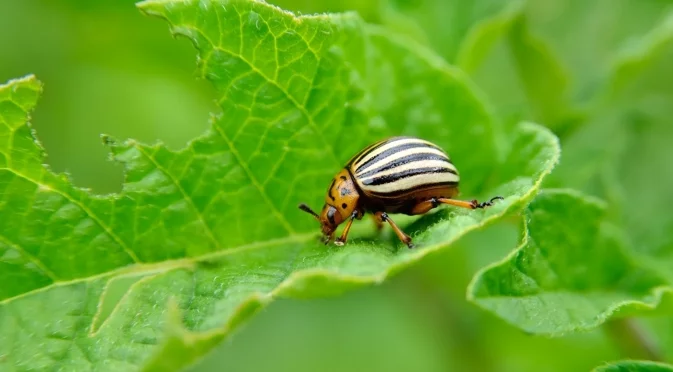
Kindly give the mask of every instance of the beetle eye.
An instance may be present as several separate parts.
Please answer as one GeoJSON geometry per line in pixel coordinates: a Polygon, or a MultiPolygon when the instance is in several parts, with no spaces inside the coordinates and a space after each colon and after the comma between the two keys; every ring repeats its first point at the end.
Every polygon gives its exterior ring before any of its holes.
{"type": "Polygon", "coordinates": [[[327,213],[327,217],[329,221],[332,225],[335,225],[336,223],[334,218],[335,216],[336,210],[337,209],[331,206],[330,206],[327,213]]]}

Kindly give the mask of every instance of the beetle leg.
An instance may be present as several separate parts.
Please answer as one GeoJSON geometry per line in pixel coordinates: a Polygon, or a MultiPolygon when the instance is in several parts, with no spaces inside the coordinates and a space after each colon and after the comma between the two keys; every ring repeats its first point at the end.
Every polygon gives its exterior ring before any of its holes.
{"type": "Polygon", "coordinates": [[[400,240],[404,243],[410,248],[414,247],[411,237],[404,233],[385,212],[376,212],[376,216],[383,222],[388,222],[393,229],[400,240]]]}
{"type": "Polygon", "coordinates": [[[504,198],[497,196],[486,202],[481,202],[481,203],[476,200],[466,201],[444,198],[433,198],[419,203],[414,206],[411,210],[411,214],[414,215],[424,214],[436,207],[440,204],[445,204],[471,209],[484,208],[493,205],[494,200],[504,198]]]}
{"type": "Polygon", "coordinates": [[[443,198],[432,199],[436,200],[436,202],[456,206],[471,209],[486,208],[484,207],[492,206],[494,201],[497,199],[504,200],[504,198],[500,196],[492,197],[488,202],[478,202],[477,200],[467,201],[443,198]]]}
{"type": "Polygon", "coordinates": [[[354,219],[358,217],[358,211],[354,211],[350,217],[340,237],[336,239],[335,238],[334,244],[339,246],[343,246],[346,242],[349,231],[354,220],[354,219]]]}
{"type": "Polygon", "coordinates": [[[377,233],[380,233],[383,227],[383,223],[379,216],[375,215],[377,214],[373,214],[371,215],[375,224],[377,231],[377,233]]]}
{"type": "Polygon", "coordinates": [[[420,202],[412,207],[410,214],[415,215],[419,215],[427,213],[427,212],[436,207],[441,203],[434,198],[432,198],[432,199],[420,202]]]}

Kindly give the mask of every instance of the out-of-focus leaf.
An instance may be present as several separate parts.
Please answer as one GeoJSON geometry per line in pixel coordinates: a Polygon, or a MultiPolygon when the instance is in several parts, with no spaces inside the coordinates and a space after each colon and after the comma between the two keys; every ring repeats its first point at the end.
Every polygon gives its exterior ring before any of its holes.
{"type": "Polygon", "coordinates": [[[669,206],[673,204],[673,174],[670,170],[670,145],[673,141],[673,128],[670,124],[670,119],[673,115],[673,76],[669,67],[673,64],[673,13],[669,13],[650,33],[638,40],[634,40],[632,52],[623,52],[622,59],[615,64],[609,90],[602,95],[597,108],[584,127],[566,140],[563,160],[549,181],[547,185],[571,187],[607,199],[612,219],[622,226],[636,251],[647,254],[646,259],[651,259],[654,265],[660,267],[663,275],[673,278],[669,265],[673,262],[673,218],[669,206]]]}
{"type": "Polygon", "coordinates": [[[131,140],[121,143],[106,137],[114,158],[126,165],[126,181],[121,194],[98,196],[74,187],[67,178],[43,167],[43,153],[26,121],[42,87],[33,77],[12,81],[0,89],[0,283],[0,314],[0,369],[45,369],[174,370],[193,362],[276,297],[317,297],[379,282],[464,235],[497,220],[530,200],[560,157],[557,138],[540,126],[525,122],[505,139],[465,76],[428,51],[377,26],[368,25],[352,14],[297,17],[276,7],[258,1],[152,1],[141,3],[142,11],[168,20],[174,33],[188,37],[199,51],[199,73],[215,86],[220,113],[213,116],[211,129],[178,152],[159,144],[149,146],[131,140]],[[332,177],[354,153],[375,139],[396,134],[416,135],[432,140],[450,152],[462,175],[464,196],[506,195],[506,199],[485,210],[444,209],[407,227],[419,248],[398,250],[399,241],[379,239],[370,242],[355,230],[346,248],[325,247],[317,241],[317,223],[295,207],[300,201],[319,204],[332,177]],[[513,149],[508,156],[497,144],[507,139],[513,149]]]}
{"type": "MultiPolygon", "coordinates": [[[[457,279],[459,285],[418,278],[431,266],[444,264],[445,271],[463,270],[465,250],[487,250],[500,241],[497,233],[489,235],[482,246],[469,245],[450,249],[437,254],[381,285],[350,292],[339,297],[306,301],[276,301],[233,336],[229,342],[225,342],[188,371],[209,372],[234,370],[238,372],[277,371],[358,371],[381,372],[408,370],[433,372],[444,371],[484,371],[551,372],[588,371],[603,361],[620,358],[611,348],[611,342],[599,331],[577,334],[562,338],[532,337],[464,301],[465,278],[446,275],[457,279]],[[302,350],[302,356],[288,355],[287,350],[302,350]],[[264,358],[258,357],[260,350],[264,350],[264,358]]],[[[484,233],[469,235],[470,243],[484,233]]]]}
{"type": "Polygon", "coordinates": [[[660,24],[667,16],[667,11],[671,9],[671,1],[647,0],[640,1],[620,0],[599,0],[595,1],[573,0],[552,0],[548,1],[531,1],[527,3],[526,12],[532,33],[544,39],[566,67],[572,77],[571,98],[578,102],[587,102],[600,92],[611,78],[611,69],[622,48],[628,44],[635,45],[640,44],[639,39],[650,32],[654,25],[660,24]]]}
{"type": "Polygon", "coordinates": [[[636,80],[646,72],[648,67],[652,66],[652,60],[662,55],[666,55],[666,48],[670,48],[671,41],[673,40],[673,9],[664,16],[663,20],[642,37],[626,45],[617,58],[614,64],[611,78],[608,83],[607,93],[609,97],[614,97],[622,93],[624,89],[628,89],[628,85],[634,80],[636,80]]]}
{"type": "Polygon", "coordinates": [[[482,59],[492,44],[494,40],[498,38],[507,27],[512,18],[518,13],[524,2],[519,0],[513,1],[491,0],[464,1],[420,0],[388,0],[389,7],[398,12],[414,20],[425,32],[429,45],[448,61],[452,63],[458,63],[461,67],[470,69],[482,59]]]}
{"type": "Polygon", "coordinates": [[[611,362],[593,369],[593,372],[673,372],[673,366],[668,364],[649,361],[627,360],[622,361],[611,362]]]}
{"type": "Polygon", "coordinates": [[[530,109],[528,116],[544,124],[563,138],[567,132],[571,131],[583,121],[583,115],[570,103],[568,89],[569,79],[568,74],[557,57],[553,53],[546,42],[530,33],[526,17],[522,14],[513,21],[507,36],[508,46],[514,61],[514,65],[526,95],[530,109]]]}
{"type": "Polygon", "coordinates": [[[217,108],[212,99],[212,89],[207,82],[193,78],[194,63],[193,48],[186,40],[176,41],[166,37],[164,24],[148,21],[138,13],[133,0],[57,0],[46,3],[38,1],[0,1],[0,55],[0,83],[14,77],[34,74],[47,84],[48,89],[40,100],[40,109],[32,116],[32,123],[49,155],[45,160],[57,172],[68,171],[77,186],[90,187],[100,193],[119,192],[123,180],[122,167],[107,160],[107,151],[99,142],[100,132],[113,132],[120,137],[152,142],[159,138],[170,148],[181,148],[190,139],[201,134],[207,127],[208,112],[217,108]]]}
{"type": "Polygon", "coordinates": [[[461,42],[459,51],[456,57],[455,63],[466,72],[470,73],[477,69],[491,53],[494,46],[497,42],[507,37],[513,24],[520,16],[526,2],[517,0],[501,4],[504,6],[496,12],[476,21],[470,28],[468,33],[461,42]]]}
{"type": "Polygon", "coordinates": [[[668,312],[673,311],[673,284],[646,267],[638,264],[625,250],[623,239],[615,228],[604,220],[606,206],[597,200],[568,190],[544,190],[526,209],[526,231],[520,247],[503,261],[486,268],[476,275],[468,290],[468,298],[526,332],[553,335],[595,328],[613,317],[647,313],[655,309],[668,312]]]}

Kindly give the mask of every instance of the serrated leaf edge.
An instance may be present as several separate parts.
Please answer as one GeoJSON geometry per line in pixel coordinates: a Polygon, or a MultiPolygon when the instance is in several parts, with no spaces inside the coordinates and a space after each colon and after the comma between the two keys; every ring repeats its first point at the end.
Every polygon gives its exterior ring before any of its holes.
{"type": "MultiPolygon", "coordinates": [[[[475,288],[479,283],[485,272],[495,268],[506,264],[510,261],[525,248],[529,241],[528,222],[526,218],[523,218],[523,224],[524,232],[521,243],[512,251],[500,260],[483,267],[476,272],[467,287],[466,292],[466,299],[478,306],[494,314],[499,318],[510,324],[527,332],[550,337],[560,337],[572,333],[589,331],[601,325],[609,320],[619,311],[632,305],[641,307],[647,310],[655,310],[661,303],[665,295],[669,294],[673,295],[673,287],[666,285],[653,287],[650,292],[654,299],[650,302],[635,300],[628,300],[619,302],[609,307],[597,317],[594,320],[593,325],[583,326],[571,327],[564,331],[554,332],[539,332],[532,330],[523,328],[514,322],[500,316],[490,309],[479,305],[478,298],[474,296],[475,288]]],[[[560,189],[545,189],[540,192],[548,195],[561,194],[571,195],[582,198],[589,204],[591,204],[603,210],[607,209],[607,203],[602,199],[589,195],[583,193],[574,189],[558,188],[560,189]]]]}

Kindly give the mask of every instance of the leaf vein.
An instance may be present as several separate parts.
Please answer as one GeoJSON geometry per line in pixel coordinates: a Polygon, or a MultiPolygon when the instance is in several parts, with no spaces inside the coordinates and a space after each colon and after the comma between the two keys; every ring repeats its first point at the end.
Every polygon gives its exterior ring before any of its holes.
{"type": "Polygon", "coordinates": [[[283,226],[290,234],[294,234],[295,232],[288,220],[283,216],[272,201],[268,197],[262,185],[258,181],[241,157],[241,156],[224,132],[218,125],[212,125],[227,144],[232,154],[237,160],[237,161],[248,177],[251,181],[252,185],[259,191],[261,197],[270,208],[272,212],[283,226]]]}
{"type": "MultiPolygon", "coordinates": [[[[228,54],[232,57],[240,59],[241,61],[245,63],[254,71],[278,89],[308,120],[309,124],[328,150],[337,164],[340,165],[340,163],[334,149],[326,139],[315,122],[313,116],[297,101],[290,94],[285,88],[276,81],[272,79],[268,76],[251,62],[246,59],[242,54],[237,54],[232,51],[215,44],[200,30],[192,26],[192,30],[201,34],[201,36],[211,44],[212,48],[228,54]]],[[[207,64],[210,55],[204,58],[204,69],[207,64]]],[[[320,61],[321,60],[316,54],[316,58],[320,61]]]]}
{"type": "Polygon", "coordinates": [[[21,173],[14,169],[5,167],[0,167],[0,170],[6,170],[23,179],[47,190],[53,191],[55,193],[60,195],[78,207],[84,212],[111,238],[116,242],[135,263],[143,263],[139,259],[134,251],[129,248],[119,236],[115,234],[111,228],[106,224],[94,213],[90,209],[67,193],[31,178],[21,173]]]}
{"type": "Polygon", "coordinates": [[[60,278],[44,264],[41,260],[34,256],[21,246],[11,241],[6,237],[0,234],[0,242],[2,242],[19,252],[23,255],[30,261],[34,264],[53,282],[57,282],[60,278]]]}
{"type": "Polygon", "coordinates": [[[189,204],[196,214],[197,217],[201,224],[205,227],[206,233],[215,246],[217,250],[221,249],[219,242],[216,238],[212,229],[208,224],[205,219],[202,213],[196,206],[193,200],[187,193],[178,180],[164,167],[159,163],[149,154],[145,150],[142,146],[137,146],[136,144],[135,148],[137,149],[160,170],[165,174],[178,189],[185,199],[189,204]]]}

